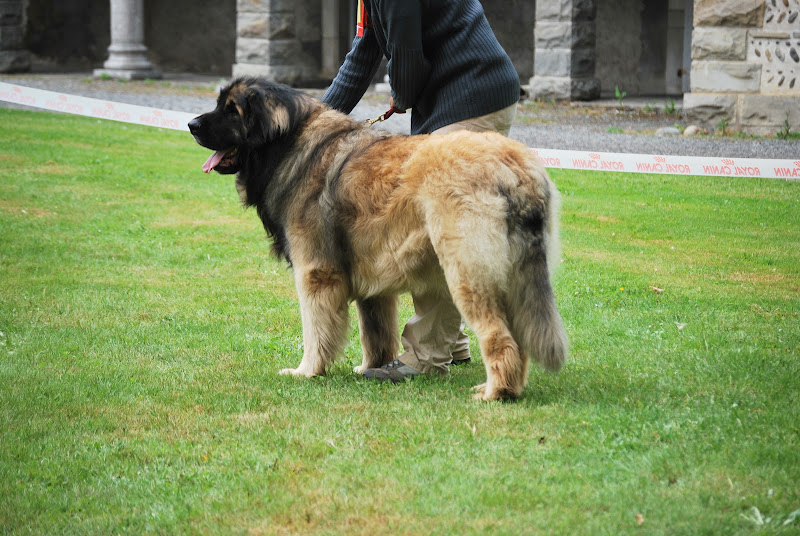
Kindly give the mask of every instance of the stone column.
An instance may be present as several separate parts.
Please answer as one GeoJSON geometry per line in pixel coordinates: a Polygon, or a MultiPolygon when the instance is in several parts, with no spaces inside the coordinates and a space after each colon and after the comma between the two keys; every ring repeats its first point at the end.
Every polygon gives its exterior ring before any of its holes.
{"type": "Polygon", "coordinates": [[[24,30],[23,25],[23,0],[0,1],[0,72],[20,72],[29,70],[31,65],[30,54],[23,47],[24,30]]]}
{"type": "Polygon", "coordinates": [[[237,0],[237,31],[235,64],[233,66],[233,76],[264,76],[273,81],[289,84],[297,82],[303,75],[301,67],[301,45],[296,33],[295,11],[297,0],[237,0]]]}
{"type": "Polygon", "coordinates": [[[536,21],[534,31],[534,75],[530,80],[529,90],[532,97],[578,100],[589,100],[598,98],[600,94],[600,83],[595,77],[595,34],[596,0],[538,0],[536,4],[536,21]]]}
{"type": "Polygon", "coordinates": [[[144,43],[144,11],[143,0],[111,0],[110,6],[111,22],[111,43],[108,49],[109,57],[102,69],[96,69],[93,74],[97,77],[106,75],[116,78],[131,79],[162,78],[161,72],[152,65],[146,56],[147,49],[144,43]]]}
{"type": "Polygon", "coordinates": [[[688,121],[700,123],[713,127],[724,121],[730,127],[757,134],[773,134],[788,122],[792,131],[800,129],[800,17],[798,13],[799,2],[763,0],[695,0],[692,46],[691,92],[684,95],[684,114],[688,121]]]}

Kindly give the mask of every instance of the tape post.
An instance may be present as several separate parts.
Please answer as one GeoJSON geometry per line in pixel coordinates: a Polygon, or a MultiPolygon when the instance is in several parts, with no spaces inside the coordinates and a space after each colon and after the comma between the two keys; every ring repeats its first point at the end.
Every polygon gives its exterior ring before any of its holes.
{"type": "MultiPolygon", "coordinates": [[[[800,180],[800,154],[796,160],[713,157],[698,157],[667,155],[652,155],[629,153],[613,153],[531,148],[547,168],[635,173],[754,178],[775,178],[787,180],[800,180]]],[[[0,82],[0,101],[48,110],[148,126],[184,131],[188,131],[188,123],[196,114],[154,108],[55,92],[0,82]]]]}

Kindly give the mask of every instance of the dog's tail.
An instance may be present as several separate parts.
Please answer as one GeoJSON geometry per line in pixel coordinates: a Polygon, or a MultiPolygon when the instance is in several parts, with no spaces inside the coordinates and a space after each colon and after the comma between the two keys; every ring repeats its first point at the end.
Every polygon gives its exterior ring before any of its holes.
{"type": "Polygon", "coordinates": [[[509,276],[507,302],[510,327],[513,337],[528,356],[547,370],[558,371],[567,359],[567,339],[560,314],[556,305],[550,278],[560,262],[560,245],[558,229],[558,215],[560,204],[560,197],[556,188],[542,168],[537,174],[545,180],[540,184],[545,190],[543,202],[536,210],[528,206],[528,213],[519,215],[521,224],[509,229],[510,233],[509,240],[517,243],[515,258],[509,276]]]}

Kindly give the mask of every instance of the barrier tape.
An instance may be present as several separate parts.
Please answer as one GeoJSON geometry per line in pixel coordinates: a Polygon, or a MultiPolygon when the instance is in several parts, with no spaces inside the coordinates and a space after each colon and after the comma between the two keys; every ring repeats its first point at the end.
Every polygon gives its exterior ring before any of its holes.
{"type": "Polygon", "coordinates": [[[699,157],[664,155],[652,155],[628,153],[610,153],[573,151],[542,149],[532,149],[546,167],[566,169],[612,171],[634,173],[734,177],[780,178],[790,180],[800,180],[800,160],[705,157],[699,157]]]}
{"type": "Polygon", "coordinates": [[[188,122],[199,114],[157,109],[148,107],[103,100],[9,84],[0,82],[0,100],[17,104],[48,110],[104,119],[176,130],[188,131],[188,122]]]}
{"type": "MultiPolygon", "coordinates": [[[[672,155],[651,155],[628,153],[613,153],[533,148],[533,151],[547,168],[678,175],[777,178],[789,180],[800,180],[800,160],[676,156],[672,155]]],[[[0,82],[0,100],[31,107],[129,123],[177,130],[188,131],[187,124],[196,114],[158,109],[43,90],[0,82]]]]}

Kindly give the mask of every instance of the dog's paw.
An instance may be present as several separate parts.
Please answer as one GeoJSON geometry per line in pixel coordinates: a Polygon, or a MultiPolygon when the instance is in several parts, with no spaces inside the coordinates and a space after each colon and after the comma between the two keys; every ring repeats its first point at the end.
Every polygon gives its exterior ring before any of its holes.
{"type": "Polygon", "coordinates": [[[368,368],[362,365],[360,365],[358,366],[353,367],[353,372],[360,375],[361,374],[362,374],[365,369],[368,368]]]}
{"type": "Polygon", "coordinates": [[[486,382],[483,384],[477,385],[472,388],[474,400],[489,402],[494,401],[511,401],[519,398],[520,393],[505,389],[498,389],[495,387],[488,387],[486,382]]]}
{"type": "Polygon", "coordinates": [[[486,387],[487,383],[481,383],[483,384],[476,385],[471,388],[472,396],[473,400],[482,401],[487,400],[485,399],[486,387]]]}
{"type": "Polygon", "coordinates": [[[513,397],[504,396],[504,395],[493,388],[489,388],[487,383],[482,383],[471,388],[474,400],[488,402],[492,401],[505,400],[513,397]]]}
{"type": "Polygon", "coordinates": [[[471,392],[476,393],[482,395],[485,391],[486,387],[486,383],[482,383],[474,386],[471,388],[471,392]]]}
{"type": "Polygon", "coordinates": [[[506,400],[510,399],[510,398],[502,396],[497,393],[491,393],[484,390],[473,394],[473,400],[484,402],[488,402],[506,400]]]}
{"type": "Polygon", "coordinates": [[[305,377],[310,378],[316,376],[316,374],[303,371],[299,368],[296,369],[287,368],[279,370],[279,374],[284,375],[291,375],[297,377],[305,377]]]}

